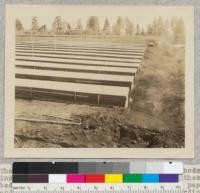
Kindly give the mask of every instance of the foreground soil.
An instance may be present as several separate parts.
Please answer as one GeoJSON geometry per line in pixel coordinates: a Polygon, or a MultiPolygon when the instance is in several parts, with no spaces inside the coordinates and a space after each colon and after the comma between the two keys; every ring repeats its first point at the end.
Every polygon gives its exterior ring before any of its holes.
{"type": "MultiPolygon", "coordinates": [[[[172,130],[164,128],[162,121],[158,120],[157,121],[160,125],[160,130],[153,128],[153,125],[149,124],[149,127],[146,126],[147,122],[139,125],[133,124],[135,115],[130,116],[130,110],[116,108],[92,107],[87,105],[59,104],[50,102],[36,101],[32,101],[28,102],[23,100],[17,100],[17,106],[24,107],[23,112],[17,115],[22,120],[16,120],[15,143],[17,147],[166,147],[180,147],[180,144],[183,144],[184,138],[181,130],[172,130]],[[28,118],[37,120],[58,121],[54,124],[23,121],[23,118],[28,119],[28,118]],[[39,106],[41,110],[38,110],[39,106]],[[33,110],[37,108],[37,111],[33,110]],[[54,109],[51,111],[48,109],[54,109]],[[70,111],[70,114],[66,113],[70,111]]],[[[145,118],[150,120],[151,116],[145,118]]]]}

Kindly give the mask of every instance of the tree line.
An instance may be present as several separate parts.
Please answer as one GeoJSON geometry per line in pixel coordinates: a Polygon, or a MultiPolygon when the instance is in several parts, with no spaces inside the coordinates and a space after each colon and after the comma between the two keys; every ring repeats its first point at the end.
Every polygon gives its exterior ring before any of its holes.
{"type": "Polygon", "coordinates": [[[87,21],[86,25],[82,24],[81,20],[79,20],[73,25],[68,22],[64,21],[60,16],[55,17],[54,21],[52,23],[52,28],[49,30],[45,24],[39,26],[39,19],[34,15],[31,22],[31,29],[24,29],[23,23],[18,19],[16,19],[16,31],[23,33],[47,33],[59,35],[75,35],[82,34],[97,35],[101,34],[106,35],[129,35],[127,36],[136,35],[152,35],[157,36],[168,35],[173,34],[175,38],[184,38],[185,32],[184,22],[182,18],[174,17],[170,20],[165,20],[161,17],[154,18],[153,22],[149,24],[145,28],[141,25],[136,23],[136,24],[127,17],[119,16],[113,24],[111,24],[108,18],[105,18],[104,24],[102,28],[100,28],[99,19],[97,16],[90,16],[87,21]]]}

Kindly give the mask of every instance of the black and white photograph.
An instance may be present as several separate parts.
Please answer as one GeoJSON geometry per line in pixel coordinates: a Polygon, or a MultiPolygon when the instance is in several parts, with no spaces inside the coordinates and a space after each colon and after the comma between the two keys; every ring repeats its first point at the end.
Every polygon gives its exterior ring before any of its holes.
{"type": "Polygon", "coordinates": [[[37,157],[41,156],[48,157],[73,157],[106,157],[110,158],[119,157],[160,157],[164,156],[179,157],[191,157],[193,153],[193,90],[194,40],[193,11],[192,7],[160,6],[76,6],[34,5],[8,5],[6,15],[6,59],[5,63],[6,69],[5,75],[6,93],[5,98],[6,102],[5,135],[7,147],[7,157],[16,150],[15,156],[37,157]]]}

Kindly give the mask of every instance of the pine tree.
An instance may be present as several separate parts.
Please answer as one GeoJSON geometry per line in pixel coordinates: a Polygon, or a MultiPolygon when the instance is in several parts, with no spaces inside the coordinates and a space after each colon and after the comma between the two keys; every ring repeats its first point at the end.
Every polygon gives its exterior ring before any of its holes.
{"type": "Polygon", "coordinates": [[[177,23],[178,21],[178,17],[173,17],[171,20],[171,30],[174,31],[177,23]]]}
{"type": "Polygon", "coordinates": [[[185,29],[184,22],[182,18],[181,18],[177,20],[175,25],[174,28],[174,36],[175,42],[180,43],[184,43],[185,41],[185,29]]]}
{"type": "Polygon", "coordinates": [[[136,27],[136,35],[140,35],[141,33],[141,29],[139,24],[137,24],[136,27]]]}
{"type": "Polygon", "coordinates": [[[118,16],[117,21],[118,22],[116,22],[118,26],[122,27],[123,25],[123,18],[120,16],[118,16]]]}
{"type": "Polygon", "coordinates": [[[81,20],[78,20],[77,24],[75,29],[78,30],[82,31],[83,30],[83,26],[82,25],[81,20]]]}
{"type": "Polygon", "coordinates": [[[124,27],[124,22],[122,17],[120,16],[119,15],[116,22],[117,23],[113,25],[113,33],[117,35],[121,35],[123,33],[124,27]]]}
{"type": "Polygon", "coordinates": [[[167,35],[169,34],[169,30],[170,26],[169,20],[166,20],[164,26],[164,34],[167,35]]]}
{"type": "Polygon", "coordinates": [[[109,34],[110,32],[110,25],[108,19],[106,17],[104,24],[103,31],[105,34],[109,34]]]}
{"type": "Polygon", "coordinates": [[[38,30],[40,32],[47,32],[47,28],[45,24],[41,26],[38,30]]]}
{"type": "Polygon", "coordinates": [[[39,28],[38,18],[34,16],[32,19],[32,25],[31,29],[33,32],[37,32],[37,31],[39,28]]]}
{"type": "Polygon", "coordinates": [[[157,35],[157,19],[155,17],[152,24],[152,35],[157,35]]]}
{"type": "Polygon", "coordinates": [[[162,35],[164,31],[164,27],[163,20],[161,16],[159,16],[157,20],[157,24],[156,22],[157,27],[155,28],[157,28],[156,35],[161,36],[162,35]]]}
{"type": "Polygon", "coordinates": [[[141,35],[143,35],[144,37],[145,33],[143,26],[141,30],[141,35]]]}
{"type": "Polygon", "coordinates": [[[99,24],[98,17],[94,16],[90,16],[88,19],[87,26],[87,30],[90,34],[90,32],[95,33],[97,33],[99,30],[99,24]]]}
{"type": "Polygon", "coordinates": [[[68,28],[66,29],[71,30],[71,26],[68,22],[67,27],[68,28]]]}
{"type": "Polygon", "coordinates": [[[61,33],[64,32],[62,18],[60,16],[56,16],[52,26],[53,30],[53,32],[57,33],[61,33]]]}
{"type": "Polygon", "coordinates": [[[147,33],[148,35],[152,35],[153,32],[152,25],[148,24],[147,29],[147,33]]]}
{"type": "Polygon", "coordinates": [[[18,19],[16,19],[16,31],[23,31],[24,29],[24,28],[21,21],[18,19]]]}
{"type": "Polygon", "coordinates": [[[126,35],[132,35],[134,30],[134,28],[133,24],[129,19],[127,16],[125,22],[125,27],[126,35]]]}
{"type": "Polygon", "coordinates": [[[124,26],[123,19],[120,15],[117,19],[116,25],[117,29],[116,27],[117,33],[119,35],[123,34],[122,33],[123,28],[124,26]]]}
{"type": "Polygon", "coordinates": [[[153,22],[151,26],[152,30],[152,35],[159,36],[163,35],[165,32],[165,28],[164,24],[163,19],[160,15],[158,18],[154,18],[153,22]]]}

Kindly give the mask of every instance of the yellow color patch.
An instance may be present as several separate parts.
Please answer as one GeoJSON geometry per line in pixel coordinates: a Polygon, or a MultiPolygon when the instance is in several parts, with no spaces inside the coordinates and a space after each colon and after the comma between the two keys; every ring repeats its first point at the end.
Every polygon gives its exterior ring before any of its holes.
{"type": "Polygon", "coordinates": [[[123,175],[121,174],[105,174],[105,183],[122,183],[123,181],[123,175]]]}

